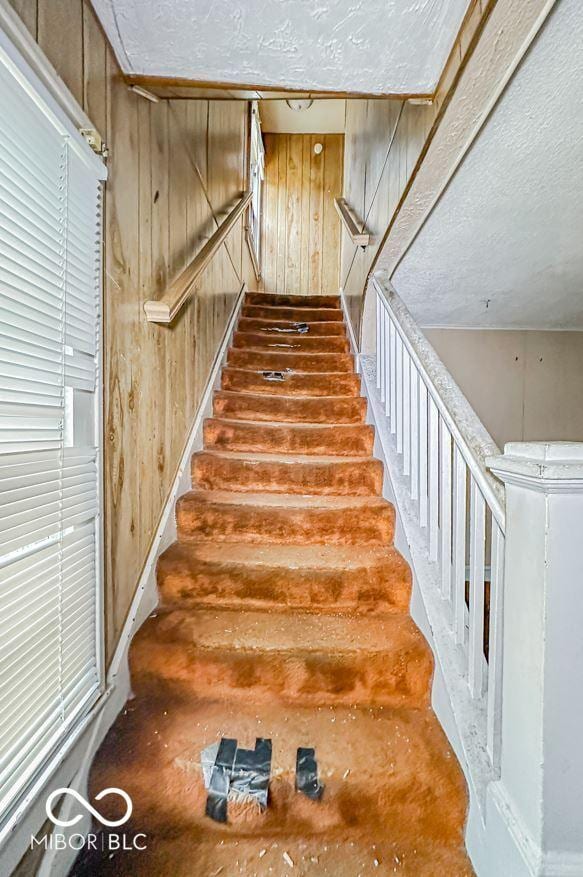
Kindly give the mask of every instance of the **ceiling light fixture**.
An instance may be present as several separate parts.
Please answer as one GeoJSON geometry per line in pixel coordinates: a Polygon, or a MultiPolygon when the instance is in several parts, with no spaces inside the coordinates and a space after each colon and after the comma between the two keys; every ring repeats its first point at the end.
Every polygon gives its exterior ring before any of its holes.
{"type": "Polygon", "coordinates": [[[294,111],[299,111],[309,109],[313,103],[313,99],[293,99],[289,100],[286,100],[287,105],[294,111]]]}

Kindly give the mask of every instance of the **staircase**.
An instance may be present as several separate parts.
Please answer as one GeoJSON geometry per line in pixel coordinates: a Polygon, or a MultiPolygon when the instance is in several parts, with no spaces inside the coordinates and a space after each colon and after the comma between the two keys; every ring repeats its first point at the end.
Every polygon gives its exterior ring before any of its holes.
{"type": "MultiPolygon", "coordinates": [[[[330,875],[348,877],[370,874],[461,877],[473,873],[463,847],[466,794],[461,772],[429,704],[433,657],[409,615],[411,571],[393,546],[395,510],[381,495],[383,467],[373,456],[374,429],[365,423],[366,406],[354,368],[338,296],[284,296],[250,293],[246,299],[214,402],[214,415],[204,425],[204,449],[192,457],[192,489],[177,503],[178,540],[159,560],[160,606],[133,639],[130,658],[134,698],[119,717],[96,758],[91,779],[92,795],[109,785],[123,788],[133,797],[133,818],[123,831],[147,833],[147,851],[91,854],[76,865],[75,874],[158,875],[330,875]],[[224,736],[237,738],[239,745],[253,747],[256,736],[274,741],[269,805],[264,814],[249,806],[230,805],[227,826],[204,817],[206,794],[200,770],[200,750],[224,736]],[[297,746],[315,747],[324,794],[320,801],[311,800],[293,789],[297,746]]],[[[99,804],[106,814],[109,798],[99,804]]]]}

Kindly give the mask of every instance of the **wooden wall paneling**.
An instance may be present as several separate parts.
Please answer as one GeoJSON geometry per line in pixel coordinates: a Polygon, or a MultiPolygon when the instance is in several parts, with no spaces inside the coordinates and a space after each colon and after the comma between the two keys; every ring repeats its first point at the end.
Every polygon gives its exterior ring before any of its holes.
{"type": "Polygon", "coordinates": [[[351,316],[358,332],[365,287],[389,223],[397,208],[416,166],[437,112],[435,105],[418,105],[370,100],[366,102],[347,101],[347,128],[345,138],[345,197],[358,214],[359,204],[363,204],[362,216],[371,235],[371,243],[363,254],[358,253],[347,236],[343,237],[341,279],[351,316]]]}
{"type": "Polygon", "coordinates": [[[295,134],[265,134],[266,162],[263,208],[263,277],[262,288],[271,292],[279,291],[291,294],[322,293],[337,293],[339,284],[340,240],[340,225],[334,206],[334,198],[341,194],[344,150],[343,135],[295,134]],[[316,143],[323,144],[323,151],[318,155],[313,151],[316,143]]]}
{"type": "Polygon", "coordinates": [[[303,183],[301,187],[301,202],[300,206],[301,220],[300,264],[299,290],[308,291],[310,287],[310,230],[311,226],[310,207],[310,168],[312,151],[311,150],[311,140],[306,137],[302,137],[302,166],[301,173],[303,183]]]}
{"type": "MultiPolygon", "coordinates": [[[[188,250],[193,254],[199,251],[205,240],[205,236],[211,229],[212,219],[204,193],[202,183],[207,184],[208,146],[207,134],[208,130],[209,108],[209,101],[186,102],[186,133],[187,149],[193,177],[188,190],[187,205],[188,250]]],[[[205,349],[200,337],[201,300],[199,283],[196,293],[185,308],[187,334],[190,340],[186,366],[187,370],[192,372],[192,379],[188,383],[189,390],[192,395],[188,400],[189,411],[195,411],[196,401],[203,393],[205,378],[203,357],[205,349]]]]}
{"type": "Polygon", "coordinates": [[[288,139],[286,189],[287,196],[286,213],[286,248],[285,285],[286,291],[293,289],[300,290],[301,264],[301,230],[302,222],[301,209],[302,199],[303,143],[304,137],[300,134],[289,134],[288,139]]]}
{"type": "MultiPolygon", "coordinates": [[[[151,229],[152,253],[152,289],[154,296],[163,292],[170,278],[169,267],[169,197],[168,190],[169,176],[168,103],[162,102],[151,106],[151,200],[152,206],[151,229]]],[[[151,424],[153,441],[153,456],[149,464],[158,475],[151,484],[153,506],[159,508],[165,494],[164,487],[168,472],[168,466],[166,437],[170,428],[171,414],[167,409],[166,400],[168,361],[168,348],[172,340],[172,332],[166,327],[157,325],[150,350],[152,374],[151,424]]]]}
{"type": "MultiPolygon", "coordinates": [[[[140,319],[141,349],[148,352],[148,366],[143,369],[140,390],[140,411],[144,414],[148,411],[149,429],[140,428],[137,451],[140,462],[141,473],[140,496],[140,557],[145,557],[157,518],[158,491],[155,487],[156,480],[146,474],[146,467],[154,467],[157,473],[158,422],[161,417],[157,366],[158,360],[158,326],[140,319]]],[[[138,157],[139,191],[138,213],[139,231],[139,310],[143,313],[144,302],[150,299],[155,285],[152,240],[153,193],[152,188],[152,121],[151,116],[155,109],[154,105],[144,99],[138,102],[138,157]]]]}
{"type": "Polygon", "coordinates": [[[82,7],[83,25],[83,108],[103,138],[106,136],[107,114],[106,95],[107,59],[107,46],[106,39],[92,7],[85,2],[82,7]]]}
{"type": "Polygon", "coordinates": [[[83,0],[39,0],[37,22],[37,39],[40,46],[78,102],[83,106],[83,0]]]}
{"type": "Polygon", "coordinates": [[[323,135],[324,176],[323,181],[323,215],[322,278],[321,293],[326,294],[337,294],[339,287],[340,249],[340,232],[341,226],[334,205],[334,199],[341,195],[342,190],[344,142],[342,137],[334,134],[323,135]]]}
{"type": "MultiPolygon", "coordinates": [[[[273,147],[276,151],[278,172],[277,181],[277,263],[275,288],[268,291],[285,293],[286,289],[287,238],[286,232],[287,222],[287,174],[289,139],[288,135],[274,135],[271,140],[273,147]]],[[[273,184],[268,180],[268,185],[273,184]]]]}
{"type": "Polygon", "coordinates": [[[322,261],[321,257],[323,244],[323,198],[324,194],[323,187],[324,177],[323,172],[324,154],[316,155],[314,151],[314,145],[321,140],[317,135],[308,135],[310,147],[310,206],[309,221],[310,225],[309,248],[309,287],[307,292],[317,294],[321,290],[322,280],[322,261]]]}
{"type": "Polygon", "coordinates": [[[139,215],[137,150],[138,146],[138,98],[128,90],[117,67],[113,54],[109,50],[107,61],[108,79],[107,83],[108,97],[107,140],[115,144],[111,156],[106,204],[106,247],[105,376],[106,434],[105,461],[107,602],[110,620],[107,631],[107,653],[110,657],[124,621],[141,565],[139,547],[141,473],[136,449],[139,444],[140,425],[139,394],[141,361],[140,352],[140,331],[142,316],[139,312],[139,215]]]}
{"type": "Polygon", "coordinates": [[[37,0],[9,0],[11,5],[19,16],[35,40],[38,40],[38,5],[37,0]]]}
{"type": "Polygon", "coordinates": [[[274,291],[276,287],[277,246],[278,238],[277,228],[278,216],[278,187],[274,183],[277,178],[279,156],[274,144],[274,135],[268,133],[264,135],[265,159],[265,176],[262,197],[262,222],[261,237],[262,271],[261,289],[274,291]]]}

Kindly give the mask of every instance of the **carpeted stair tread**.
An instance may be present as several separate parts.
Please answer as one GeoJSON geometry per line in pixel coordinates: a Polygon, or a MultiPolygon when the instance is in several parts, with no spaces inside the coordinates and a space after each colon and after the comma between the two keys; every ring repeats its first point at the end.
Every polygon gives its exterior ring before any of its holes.
{"type": "MultiPolygon", "coordinates": [[[[264,333],[272,337],[295,337],[297,333],[297,320],[285,320],[274,315],[273,319],[241,317],[237,327],[238,331],[248,333],[264,333]]],[[[337,336],[346,337],[346,328],[344,323],[339,321],[320,321],[308,323],[308,330],[306,334],[310,337],[321,336],[337,336]]]]}
{"type": "Polygon", "coordinates": [[[323,336],[311,336],[307,334],[286,334],[250,332],[237,332],[233,334],[232,349],[259,352],[267,350],[297,352],[338,353],[350,353],[350,348],[348,339],[339,335],[323,336]]]}
{"type": "Polygon", "coordinates": [[[306,323],[334,322],[343,323],[344,317],[342,308],[310,308],[306,307],[258,306],[244,304],[241,314],[243,318],[266,320],[274,319],[280,321],[288,321],[306,323]]]}
{"type": "Polygon", "coordinates": [[[320,373],[286,373],[283,381],[268,381],[261,371],[235,368],[227,366],[223,368],[221,385],[222,389],[256,394],[265,393],[270,395],[299,396],[360,396],[360,379],[359,375],[336,372],[320,373]]]}
{"type": "Polygon", "coordinates": [[[230,491],[190,491],[181,497],[177,503],[176,514],[179,538],[186,540],[296,544],[391,544],[394,530],[394,507],[381,497],[359,496],[342,497],[336,496],[300,496],[264,493],[238,493],[230,491]]]}
{"type": "MultiPolygon", "coordinates": [[[[320,709],[287,704],[193,699],[179,696],[158,698],[154,695],[136,697],[124,710],[102,748],[91,777],[92,795],[108,787],[121,787],[132,797],[134,809],[131,821],[124,828],[125,834],[147,833],[147,852],[129,850],[109,858],[97,852],[87,858],[84,870],[72,873],[115,877],[243,877],[282,877],[285,873],[316,877],[355,877],[375,874],[405,877],[469,877],[473,874],[462,845],[466,801],[463,776],[453,768],[454,756],[430,709],[325,707],[320,709]],[[199,764],[199,751],[222,736],[234,737],[244,746],[253,746],[257,735],[273,742],[271,800],[265,814],[233,810],[227,827],[212,822],[204,816],[206,796],[199,764]],[[295,752],[298,746],[315,746],[324,794],[320,802],[313,802],[294,791],[295,752]],[[283,858],[286,851],[295,866],[291,870],[283,858]]],[[[105,796],[98,806],[105,817],[119,818],[115,796],[105,796]]]]}
{"type": "Polygon", "coordinates": [[[158,609],[143,626],[143,638],[149,641],[185,643],[201,649],[237,649],[245,651],[291,652],[295,651],[312,652],[384,654],[395,649],[404,651],[410,648],[430,656],[427,643],[407,613],[396,613],[375,617],[325,613],[298,615],[294,613],[276,613],[249,610],[242,612],[236,610],[201,608],[195,612],[184,608],[158,609]]]}
{"type": "Polygon", "coordinates": [[[256,701],[276,699],[284,702],[317,705],[342,703],[347,704],[424,707],[429,701],[429,684],[432,673],[432,657],[424,638],[409,616],[402,613],[374,616],[275,613],[201,608],[195,612],[188,609],[160,610],[148,619],[134,639],[130,660],[133,684],[138,693],[146,686],[190,691],[198,696],[251,697],[256,701]]]}
{"type": "Polygon", "coordinates": [[[324,352],[314,353],[275,351],[256,351],[231,348],[229,352],[227,362],[230,367],[254,370],[268,370],[281,371],[290,370],[303,373],[354,372],[354,360],[351,354],[343,353],[332,353],[324,352]]]}
{"type": "Polygon", "coordinates": [[[259,422],[270,422],[336,424],[359,424],[364,422],[366,415],[366,401],[362,396],[346,397],[331,396],[305,397],[244,393],[221,390],[214,393],[213,410],[217,418],[249,420],[259,422]]]}
{"type": "Polygon", "coordinates": [[[260,545],[240,543],[186,543],[176,542],[165,551],[158,564],[158,584],[163,605],[199,605],[203,603],[219,606],[268,608],[277,611],[292,609],[305,611],[332,610],[369,613],[407,610],[411,592],[411,575],[409,566],[394,547],[361,546],[356,553],[352,547],[321,545],[260,545]]]}
{"type": "Polygon", "coordinates": [[[272,454],[235,453],[226,451],[205,450],[193,455],[192,462],[193,486],[203,490],[261,491],[298,494],[377,495],[381,493],[383,473],[382,463],[374,458],[272,454]]]}
{"type": "Polygon", "coordinates": [[[302,295],[248,292],[245,297],[245,304],[260,306],[291,307],[328,308],[337,309],[341,307],[340,295],[302,295]]]}
{"type": "Polygon", "coordinates": [[[367,457],[371,455],[374,443],[374,428],[368,424],[320,424],[276,421],[272,422],[229,419],[221,418],[209,418],[204,421],[203,432],[205,448],[255,453],[270,453],[275,452],[308,455],[330,455],[348,457],[367,457]]]}

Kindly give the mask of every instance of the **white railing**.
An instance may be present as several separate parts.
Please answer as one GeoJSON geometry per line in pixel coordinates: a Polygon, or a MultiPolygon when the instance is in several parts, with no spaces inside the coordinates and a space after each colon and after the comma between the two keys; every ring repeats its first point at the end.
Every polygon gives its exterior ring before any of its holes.
{"type": "Polygon", "coordinates": [[[487,470],[485,460],[500,451],[395,291],[373,277],[371,283],[376,295],[376,384],[398,461],[416,522],[423,536],[423,548],[436,574],[431,578],[441,597],[441,604],[451,636],[451,646],[459,656],[470,699],[478,713],[486,713],[486,721],[477,723],[486,738],[476,743],[484,747],[494,776],[499,768],[501,697],[502,606],[505,529],[504,486],[487,470]]]}

